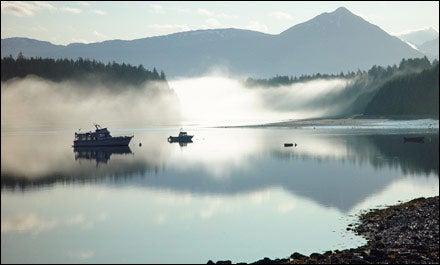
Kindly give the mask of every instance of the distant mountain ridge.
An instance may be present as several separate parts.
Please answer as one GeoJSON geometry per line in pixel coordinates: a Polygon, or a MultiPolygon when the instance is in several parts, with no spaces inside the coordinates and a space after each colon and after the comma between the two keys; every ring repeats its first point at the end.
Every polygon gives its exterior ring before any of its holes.
{"type": "Polygon", "coordinates": [[[83,44],[55,45],[45,42],[22,38],[10,38],[1,40],[1,52],[3,57],[11,54],[15,57],[21,51],[25,57],[43,57],[76,59],[79,57],[93,59],[104,62],[128,63],[134,65],[142,64],[146,68],[163,70],[168,77],[187,76],[197,76],[219,68],[233,75],[257,77],[269,77],[277,75],[291,75],[296,76],[315,73],[336,73],[368,69],[375,65],[390,65],[397,64],[404,58],[424,57],[423,53],[414,49],[398,38],[390,35],[376,26],[353,14],[345,8],[341,7],[330,13],[323,13],[308,21],[296,25],[277,35],[273,35],[249,30],[229,29],[198,30],[133,40],[111,40],[97,43],[83,44]]]}
{"type": "Polygon", "coordinates": [[[425,42],[422,44],[418,46],[418,49],[424,53],[431,59],[439,59],[439,37],[436,38],[436,39],[429,41],[425,42]]]}
{"type": "Polygon", "coordinates": [[[435,59],[439,60],[439,33],[435,29],[431,27],[431,28],[414,31],[409,33],[403,34],[398,35],[399,38],[413,46],[417,49],[423,53],[432,60],[435,59]]]}
{"type": "Polygon", "coordinates": [[[403,34],[398,35],[399,38],[405,41],[407,41],[413,44],[418,46],[421,45],[426,42],[431,41],[439,37],[439,34],[434,28],[430,27],[430,28],[418,30],[403,34]]]}

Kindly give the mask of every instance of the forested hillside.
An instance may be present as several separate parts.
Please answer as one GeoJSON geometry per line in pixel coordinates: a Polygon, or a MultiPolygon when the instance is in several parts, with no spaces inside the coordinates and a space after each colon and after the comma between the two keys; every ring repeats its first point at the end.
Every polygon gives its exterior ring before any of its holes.
{"type": "MultiPolygon", "coordinates": [[[[328,80],[337,78],[341,79],[352,80],[342,93],[338,94],[339,100],[353,100],[353,103],[339,113],[341,115],[364,114],[367,106],[384,85],[393,80],[415,75],[436,65],[438,65],[438,60],[431,63],[427,57],[422,58],[402,59],[399,65],[396,65],[384,67],[375,65],[367,71],[361,71],[336,74],[328,74],[318,73],[311,75],[302,75],[298,77],[288,76],[276,76],[272,78],[264,79],[259,79],[249,78],[244,81],[245,85],[250,88],[255,87],[264,87],[276,89],[276,87],[290,85],[297,83],[306,82],[319,79],[324,80],[328,80]]],[[[392,96],[391,93],[382,95],[383,97],[392,96]]],[[[369,112],[377,108],[371,106],[369,112]]],[[[438,81],[437,83],[437,99],[438,97],[438,81]]],[[[390,113],[388,115],[394,115],[390,113]]],[[[438,72],[437,77],[438,80],[438,72]]],[[[437,107],[438,110],[438,102],[437,107]]]]}
{"type": "Polygon", "coordinates": [[[410,74],[393,79],[383,85],[375,95],[365,109],[365,115],[431,115],[439,118],[439,67],[438,62],[430,68],[419,73],[410,74]]]}
{"type": "Polygon", "coordinates": [[[118,83],[134,85],[139,85],[147,81],[166,81],[165,75],[162,70],[160,74],[155,68],[151,71],[146,69],[141,65],[136,67],[129,64],[118,64],[114,62],[106,64],[93,60],[78,58],[76,61],[67,59],[37,58],[26,58],[21,54],[15,59],[11,56],[2,58],[1,63],[1,80],[4,81],[17,77],[24,77],[28,75],[34,75],[46,79],[57,82],[65,80],[88,81],[100,82],[106,84],[113,84],[118,83]]]}

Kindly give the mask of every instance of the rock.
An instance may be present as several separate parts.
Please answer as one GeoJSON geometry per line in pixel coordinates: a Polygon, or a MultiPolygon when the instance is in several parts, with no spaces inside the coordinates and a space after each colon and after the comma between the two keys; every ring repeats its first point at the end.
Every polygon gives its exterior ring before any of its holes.
{"type": "MultiPolygon", "coordinates": [[[[342,250],[326,251],[324,255],[317,253],[313,253],[308,257],[295,251],[290,257],[290,259],[280,259],[272,260],[266,257],[258,262],[261,263],[298,264],[326,264],[330,263],[335,264],[365,264],[369,263],[380,264],[439,264],[439,196],[428,198],[418,198],[406,203],[402,203],[398,205],[379,210],[366,211],[359,216],[360,222],[355,228],[350,227],[352,231],[367,238],[367,244],[361,247],[342,250]]],[[[211,260],[207,263],[213,264],[211,260]]],[[[230,263],[220,263],[223,264],[232,264],[230,263]]]]}
{"type": "Polygon", "coordinates": [[[295,259],[302,259],[308,257],[297,252],[296,252],[294,253],[290,256],[290,258],[295,259]]]}
{"type": "Polygon", "coordinates": [[[319,260],[325,259],[325,256],[321,254],[317,253],[312,253],[310,256],[310,258],[314,259],[319,260]]]}
{"type": "Polygon", "coordinates": [[[229,260],[225,260],[223,261],[217,261],[216,264],[222,265],[231,264],[233,263],[229,260]]]}

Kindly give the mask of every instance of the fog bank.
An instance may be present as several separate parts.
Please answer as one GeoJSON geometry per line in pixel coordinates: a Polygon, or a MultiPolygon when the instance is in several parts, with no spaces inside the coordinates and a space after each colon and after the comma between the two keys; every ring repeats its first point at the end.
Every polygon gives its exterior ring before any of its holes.
{"type": "Polygon", "coordinates": [[[350,82],[345,79],[317,80],[285,86],[273,87],[246,87],[241,80],[216,74],[212,74],[201,77],[191,78],[182,78],[169,81],[171,87],[179,97],[184,124],[226,125],[255,124],[293,119],[314,118],[331,115],[335,115],[352,103],[355,98],[354,96],[349,97],[343,96],[347,87],[350,82]]]}
{"type": "Polygon", "coordinates": [[[74,129],[83,128],[84,130],[93,129],[93,123],[97,123],[103,126],[116,127],[140,127],[148,125],[165,125],[179,123],[180,113],[178,101],[174,93],[163,83],[148,82],[138,87],[128,86],[109,87],[98,83],[89,84],[68,81],[57,83],[35,77],[27,77],[23,79],[14,79],[2,83],[1,98],[1,122],[2,130],[29,129],[74,129]]]}

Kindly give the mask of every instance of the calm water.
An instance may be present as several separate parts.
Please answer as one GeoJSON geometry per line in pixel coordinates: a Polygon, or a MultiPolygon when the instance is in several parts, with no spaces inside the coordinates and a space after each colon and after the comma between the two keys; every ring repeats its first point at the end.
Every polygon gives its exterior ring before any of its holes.
{"type": "Polygon", "coordinates": [[[363,244],[365,240],[346,230],[347,225],[356,221],[356,215],[366,209],[381,207],[423,196],[439,195],[439,143],[438,126],[434,129],[337,129],[315,128],[292,129],[282,128],[215,128],[187,127],[188,134],[194,134],[193,143],[181,146],[177,143],[167,143],[167,137],[178,133],[179,128],[159,128],[110,130],[114,135],[135,134],[129,148],[76,150],[72,149],[73,131],[32,131],[2,132],[1,141],[1,263],[205,263],[210,259],[215,261],[228,259],[234,262],[252,262],[265,257],[284,258],[295,252],[306,254],[353,247],[363,244]],[[425,143],[403,143],[403,136],[425,135],[425,143]],[[286,142],[297,143],[296,147],[283,147],[286,142]]]}

